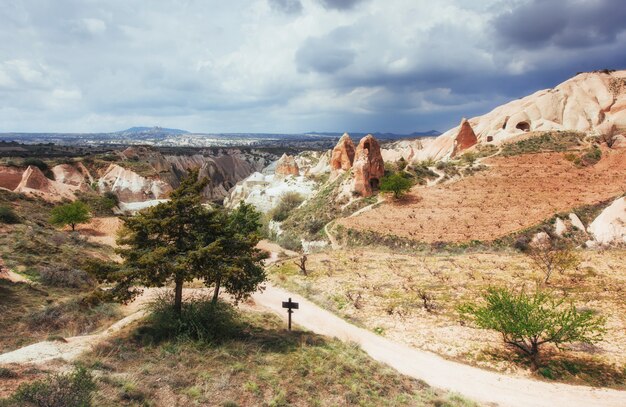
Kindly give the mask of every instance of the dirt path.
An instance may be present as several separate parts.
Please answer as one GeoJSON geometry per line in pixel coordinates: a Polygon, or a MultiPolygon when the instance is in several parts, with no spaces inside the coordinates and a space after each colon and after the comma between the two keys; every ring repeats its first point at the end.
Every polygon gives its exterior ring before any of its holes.
{"type": "MultiPolygon", "coordinates": [[[[446,360],[434,354],[399,344],[361,328],[352,325],[300,296],[268,284],[265,290],[252,296],[256,308],[272,311],[285,318],[286,314],[280,303],[288,298],[300,303],[300,308],[294,313],[294,323],[319,334],[357,344],[374,359],[387,364],[403,374],[422,380],[435,387],[456,392],[480,402],[513,407],[553,406],[584,407],[592,406],[621,407],[626,405],[626,392],[538,381],[529,379],[512,377],[446,360]]],[[[158,293],[158,289],[149,289],[128,308],[132,313],[102,332],[97,334],[68,338],[63,342],[42,342],[0,355],[0,365],[14,364],[42,364],[56,359],[73,360],[99,343],[145,315],[141,306],[158,293]]]]}
{"type": "Polygon", "coordinates": [[[550,406],[587,407],[591,406],[618,407],[626,406],[626,392],[621,391],[545,382],[530,379],[513,377],[446,360],[434,354],[396,343],[363,329],[350,324],[300,296],[269,285],[264,292],[254,294],[253,298],[256,304],[277,313],[285,318],[287,314],[280,303],[290,297],[295,301],[300,303],[300,308],[293,315],[294,323],[314,332],[357,344],[374,359],[387,364],[402,373],[415,378],[423,380],[432,386],[453,391],[480,402],[508,406],[530,407],[535,406],[550,406]]]}
{"type": "Polygon", "coordinates": [[[330,227],[329,229],[330,224],[334,222],[334,220],[325,225],[324,227],[324,231],[328,238],[331,244],[331,248],[334,250],[337,250],[341,248],[341,246],[336,239],[330,232],[330,227]]]}

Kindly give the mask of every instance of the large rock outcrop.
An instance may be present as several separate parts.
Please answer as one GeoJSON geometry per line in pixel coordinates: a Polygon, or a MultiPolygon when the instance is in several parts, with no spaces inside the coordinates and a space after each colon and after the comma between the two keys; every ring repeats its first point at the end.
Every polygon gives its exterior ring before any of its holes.
{"type": "Polygon", "coordinates": [[[21,180],[13,192],[22,193],[30,196],[39,197],[50,202],[57,202],[65,199],[72,200],[76,199],[75,193],[78,187],[54,181],[48,178],[42,173],[40,169],[34,166],[30,166],[23,172],[21,180]]]}
{"type": "Polygon", "coordinates": [[[341,170],[346,171],[353,167],[355,156],[355,146],[351,138],[348,133],[344,133],[332,151],[331,155],[330,164],[331,171],[334,173],[341,170]]]}
{"type": "Polygon", "coordinates": [[[275,174],[279,176],[298,176],[300,173],[299,168],[293,156],[288,155],[285,153],[277,162],[275,170],[275,174]]]}
{"type": "Polygon", "coordinates": [[[626,244],[626,198],[622,197],[614,201],[611,205],[604,209],[601,213],[588,227],[588,232],[594,237],[595,241],[601,245],[619,244],[626,244]]]}
{"type": "Polygon", "coordinates": [[[128,169],[126,169],[116,164],[111,164],[98,181],[99,188],[102,193],[109,191],[117,195],[121,202],[138,202],[166,198],[168,194],[172,191],[172,186],[158,179],[148,179],[128,169]]]}
{"type": "Polygon", "coordinates": [[[230,191],[230,195],[224,199],[224,206],[228,208],[234,208],[243,202],[254,205],[260,212],[267,212],[276,206],[280,201],[283,195],[288,192],[294,192],[299,194],[306,199],[313,194],[316,188],[315,182],[303,176],[289,177],[276,176],[276,174],[264,174],[257,172],[240,182],[230,191]]]}
{"type": "MultiPolygon", "coordinates": [[[[613,127],[611,141],[607,143],[613,148],[619,148],[624,144],[620,135],[626,135],[626,70],[612,72],[608,71],[582,73],[560,84],[552,89],[542,90],[528,96],[497,107],[487,114],[471,118],[472,128],[480,144],[488,142],[498,145],[505,142],[512,141],[528,132],[557,131],[576,131],[604,135],[606,122],[613,127]]],[[[385,152],[385,159],[408,158],[410,146],[414,151],[414,161],[429,159],[437,160],[450,158],[454,152],[456,139],[461,130],[460,125],[435,138],[423,138],[394,145],[392,149],[385,152]]]]}
{"type": "Polygon", "coordinates": [[[454,143],[454,148],[452,153],[452,157],[459,155],[463,151],[477,144],[478,140],[470,124],[467,119],[463,118],[458,132],[455,138],[454,143]]]}
{"type": "Polygon", "coordinates": [[[371,135],[366,135],[360,142],[356,150],[353,168],[354,183],[353,184],[353,191],[364,197],[371,196],[374,191],[378,189],[381,178],[384,176],[384,162],[382,157],[379,142],[371,135]]]}
{"type": "Polygon", "coordinates": [[[24,170],[16,167],[0,166],[0,188],[7,189],[12,191],[20,184],[24,170]]]}
{"type": "Polygon", "coordinates": [[[90,189],[90,187],[94,180],[87,168],[80,162],[72,164],[61,164],[53,167],[51,170],[54,175],[55,181],[76,187],[81,190],[85,191],[90,189]]]}

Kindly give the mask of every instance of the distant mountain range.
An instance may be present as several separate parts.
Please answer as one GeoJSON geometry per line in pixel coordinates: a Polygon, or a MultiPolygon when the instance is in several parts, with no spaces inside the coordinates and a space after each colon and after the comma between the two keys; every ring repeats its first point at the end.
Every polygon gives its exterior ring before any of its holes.
{"type": "MultiPolygon", "coordinates": [[[[244,133],[194,133],[186,130],[158,127],[133,127],[128,129],[109,133],[0,133],[0,141],[14,141],[27,144],[52,143],[62,145],[106,145],[119,144],[123,145],[146,144],[157,146],[182,147],[218,147],[241,146],[261,146],[270,147],[274,146],[309,145],[313,147],[324,147],[333,143],[344,133],[340,132],[311,132],[300,134],[244,133]]],[[[438,131],[433,130],[425,132],[415,132],[407,135],[388,133],[371,133],[381,141],[390,141],[420,137],[429,137],[441,135],[438,131]]],[[[367,133],[350,133],[353,138],[362,138],[367,133]]]]}

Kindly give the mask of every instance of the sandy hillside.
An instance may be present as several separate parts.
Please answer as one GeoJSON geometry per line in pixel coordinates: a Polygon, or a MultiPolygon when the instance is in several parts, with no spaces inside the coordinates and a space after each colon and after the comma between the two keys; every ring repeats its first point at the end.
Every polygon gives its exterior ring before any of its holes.
{"type": "Polygon", "coordinates": [[[579,168],[565,159],[563,153],[547,153],[491,158],[485,161],[491,168],[455,182],[429,187],[415,187],[408,198],[403,203],[388,203],[359,216],[343,219],[339,223],[344,226],[359,230],[368,230],[387,235],[395,235],[423,242],[462,242],[474,240],[490,241],[537,224],[556,213],[567,211],[580,206],[598,203],[626,192],[626,150],[614,150],[604,149],[601,161],[594,166],[579,168]]]}

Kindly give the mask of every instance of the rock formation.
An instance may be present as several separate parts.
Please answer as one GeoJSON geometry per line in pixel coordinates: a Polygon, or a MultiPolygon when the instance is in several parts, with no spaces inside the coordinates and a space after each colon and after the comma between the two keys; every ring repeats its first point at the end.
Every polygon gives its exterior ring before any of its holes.
{"type": "Polygon", "coordinates": [[[335,173],[340,170],[348,171],[352,167],[355,157],[355,147],[353,142],[348,133],[344,133],[337,144],[332,151],[330,163],[331,171],[335,173]]]}
{"type": "Polygon", "coordinates": [[[289,175],[298,176],[299,174],[299,168],[293,156],[288,155],[285,153],[277,162],[275,170],[275,174],[279,176],[291,176],[289,175]]]}
{"type": "MultiPolygon", "coordinates": [[[[498,145],[515,139],[530,131],[577,131],[603,135],[608,127],[614,126],[612,130],[618,136],[612,135],[609,145],[613,148],[620,148],[625,144],[626,134],[626,70],[621,71],[581,73],[551,89],[542,90],[528,96],[500,106],[485,115],[471,118],[472,127],[479,143],[489,142],[498,145]]],[[[414,161],[430,159],[439,160],[451,157],[455,149],[455,141],[461,130],[460,125],[435,138],[420,138],[412,141],[395,144],[394,151],[385,151],[385,159],[408,158],[408,146],[413,147],[415,152],[414,161]]]]}
{"type": "Polygon", "coordinates": [[[89,190],[90,186],[93,181],[93,178],[85,166],[80,162],[73,164],[61,164],[53,167],[51,170],[54,175],[55,181],[76,187],[81,190],[89,190]]]}
{"type": "Polygon", "coordinates": [[[353,191],[364,197],[372,196],[373,191],[377,190],[381,179],[384,175],[384,163],[378,142],[372,135],[366,135],[360,142],[356,150],[353,168],[354,183],[353,184],[353,191]]]}
{"type": "Polygon", "coordinates": [[[145,201],[164,198],[172,191],[172,187],[168,184],[158,179],[150,179],[143,177],[132,171],[124,168],[116,164],[111,164],[107,169],[98,182],[100,193],[108,191],[115,193],[122,202],[132,202],[145,201]]]}
{"type": "Polygon", "coordinates": [[[464,118],[463,118],[461,122],[459,130],[455,138],[454,142],[454,146],[452,154],[452,158],[456,156],[463,151],[477,144],[478,140],[469,122],[464,118]]]}
{"type": "MultiPolygon", "coordinates": [[[[621,197],[613,202],[611,205],[604,209],[601,213],[588,227],[588,231],[594,238],[597,243],[601,245],[618,244],[616,243],[626,244],[626,197],[621,197]]],[[[594,242],[588,242],[588,245],[592,246],[594,242]]]]}
{"type": "Polygon", "coordinates": [[[73,200],[76,199],[74,192],[77,190],[77,187],[50,180],[42,173],[40,169],[34,166],[30,166],[23,172],[21,180],[13,192],[22,193],[32,196],[39,197],[50,202],[56,202],[65,199],[73,200]]]}
{"type": "Polygon", "coordinates": [[[24,170],[16,167],[0,166],[0,188],[7,189],[13,191],[20,183],[24,170]]]}

